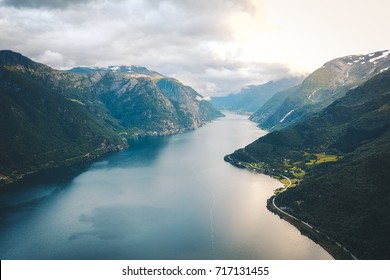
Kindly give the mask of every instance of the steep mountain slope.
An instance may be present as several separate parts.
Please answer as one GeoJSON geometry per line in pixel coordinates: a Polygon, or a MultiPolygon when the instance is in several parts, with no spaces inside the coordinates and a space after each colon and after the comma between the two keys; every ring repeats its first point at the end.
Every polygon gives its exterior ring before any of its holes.
{"type": "Polygon", "coordinates": [[[251,120],[259,123],[260,127],[271,130],[275,130],[291,126],[304,120],[323,109],[334,101],[344,96],[347,91],[356,87],[376,75],[390,68],[390,60],[389,51],[380,51],[364,55],[353,55],[335,59],[329,62],[325,63],[323,67],[318,69],[306,78],[301,85],[295,91],[287,94],[285,100],[281,99],[274,103],[273,107],[266,106],[259,109],[256,113],[251,116],[251,120]]]}
{"type": "Polygon", "coordinates": [[[48,168],[85,161],[107,152],[127,147],[127,139],[141,135],[164,135],[196,128],[222,114],[192,89],[175,80],[141,67],[118,67],[89,69],[85,68],[77,68],[70,72],[56,70],[42,64],[34,62],[20,54],[9,51],[0,51],[0,128],[2,136],[0,140],[0,184],[9,182],[19,178],[25,174],[48,168]]]}
{"type": "Polygon", "coordinates": [[[214,97],[211,101],[214,106],[225,109],[242,113],[253,113],[260,108],[276,93],[297,85],[301,83],[304,77],[292,77],[275,81],[271,81],[261,85],[252,85],[242,89],[240,92],[223,97],[214,97]]]}
{"type": "Polygon", "coordinates": [[[196,128],[213,119],[223,115],[208,102],[202,99],[204,98],[191,88],[174,79],[166,77],[156,72],[148,70],[144,67],[133,66],[129,67],[125,66],[111,66],[107,68],[100,68],[80,67],[69,70],[69,72],[81,74],[86,79],[93,82],[92,86],[94,93],[116,119],[120,120],[122,125],[138,130],[137,134],[158,135],[176,133],[185,130],[196,128]]]}
{"type": "MultiPolygon", "coordinates": [[[[281,104],[289,97],[294,95],[299,89],[301,85],[297,85],[286,90],[275,93],[268,101],[263,104],[263,106],[250,116],[250,120],[259,123],[259,126],[265,129],[269,129],[267,126],[268,123],[276,123],[280,121],[284,121],[277,113],[280,108],[281,104]]],[[[285,116],[288,117],[287,113],[285,116]]]]}
{"type": "Polygon", "coordinates": [[[263,172],[277,176],[282,173],[298,186],[290,188],[276,197],[276,204],[330,236],[352,251],[358,258],[371,259],[389,259],[390,210],[388,206],[390,202],[390,175],[388,171],[390,167],[390,71],[384,71],[355,89],[348,91],[346,95],[333,103],[315,116],[292,128],[272,132],[240,150],[225,158],[232,163],[247,162],[260,167],[263,172]]]}
{"type": "Polygon", "coordinates": [[[1,131],[0,144],[0,183],[10,182],[28,173],[47,168],[88,160],[108,151],[120,149],[127,147],[126,140],[121,137],[114,126],[109,126],[103,121],[84,108],[83,104],[72,101],[57,93],[56,89],[41,81],[42,76],[38,73],[47,72],[48,77],[53,70],[41,64],[36,63],[18,54],[2,51],[0,55],[0,127],[1,131]],[[37,74],[40,78],[35,79],[33,73],[37,74]]]}

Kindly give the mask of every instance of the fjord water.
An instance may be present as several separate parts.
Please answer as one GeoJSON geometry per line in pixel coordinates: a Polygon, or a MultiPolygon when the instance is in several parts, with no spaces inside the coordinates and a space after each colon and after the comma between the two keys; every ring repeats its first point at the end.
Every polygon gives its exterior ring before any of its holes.
{"type": "Polygon", "coordinates": [[[265,133],[244,117],[228,113],[226,117],[218,119],[195,131],[171,136],[142,139],[134,142],[128,150],[114,153],[89,166],[79,170],[69,169],[58,170],[48,176],[3,189],[1,193],[0,258],[5,259],[331,259],[330,255],[288,223],[266,210],[266,199],[272,195],[272,190],[281,186],[279,182],[267,176],[236,168],[223,161],[223,156],[249,143],[265,133]]]}

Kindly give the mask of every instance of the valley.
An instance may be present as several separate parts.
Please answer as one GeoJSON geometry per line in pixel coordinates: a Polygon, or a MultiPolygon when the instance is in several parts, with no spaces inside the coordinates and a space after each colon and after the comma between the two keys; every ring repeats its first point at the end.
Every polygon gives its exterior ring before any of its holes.
{"type": "Polygon", "coordinates": [[[196,130],[174,135],[141,138],[130,144],[128,149],[107,155],[88,165],[63,168],[30,175],[12,185],[3,186],[0,190],[0,235],[1,259],[110,259],[143,260],[244,259],[332,259],[331,255],[296,229],[267,210],[266,201],[281,184],[268,176],[243,171],[223,162],[223,155],[265,134],[244,116],[224,112],[227,117],[218,119],[196,130]]]}
{"type": "MultiPolygon", "coordinates": [[[[388,200],[389,137],[390,79],[388,50],[363,55],[342,57],[326,63],[307,77],[276,81],[243,89],[240,93],[212,101],[217,106],[241,113],[255,112],[250,117],[251,123],[243,116],[229,115],[227,123],[217,118],[225,116],[193,89],[177,80],[140,66],[77,67],[66,71],[54,69],[11,51],[0,51],[0,125],[3,132],[0,141],[0,181],[2,187],[3,222],[7,228],[14,212],[33,206],[40,213],[42,205],[39,201],[51,201],[64,186],[73,186],[73,181],[66,181],[65,185],[44,181],[37,185],[34,178],[58,170],[73,169],[93,163],[104,165],[99,159],[126,155],[115,163],[130,169],[131,176],[125,180],[144,187],[157,179],[162,189],[179,183],[180,174],[187,174],[182,182],[197,182],[188,191],[201,199],[188,213],[200,221],[199,229],[211,228],[211,247],[187,257],[218,258],[329,258],[315,248],[285,255],[273,254],[270,246],[265,254],[247,249],[240,251],[238,247],[254,242],[253,237],[239,239],[239,234],[222,222],[220,231],[228,230],[228,236],[219,236],[239,246],[226,253],[227,243],[218,248],[218,239],[214,234],[221,218],[214,220],[217,199],[215,183],[219,194],[228,183],[218,184],[219,179],[208,173],[225,160],[235,166],[253,171],[256,179],[268,174],[274,187],[263,193],[262,188],[250,194],[259,196],[251,213],[244,211],[238,216],[251,220],[262,205],[283,218],[324,248],[336,259],[387,259],[390,246],[387,235],[390,231],[388,200]],[[163,176],[151,177],[152,181],[138,182],[135,174],[139,162],[147,164],[175,147],[168,144],[168,149],[154,149],[153,145],[137,151],[138,143],[149,142],[164,146],[165,139],[174,139],[167,141],[188,141],[188,147],[171,155],[175,158],[174,173],[169,180],[163,176]],[[193,193],[196,187],[204,184],[212,199],[210,212],[199,206],[209,198],[202,193],[193,193]],[[202,154],[212,155],[221,143],[229,139],[223,152],[215,153],[212,161],[205,162],[202,154]],[[48,191],[39,191],[30,199],[24,186],[40,189],[42,183],[48,191]],[[202,166],[193,167],[189,162],[199,155],[202,166]],[[27,202],[17,202],[20,195],[27,198],[27,202]],[[204,210],[210,224],[204,225],[204,210]],[[254,128],[256,123],[270,132],[254,128]],[[180,173],[177,161],[185,167],[180,173]],[[230,154],[227,146],[237,150],[230,154]],[[200,127],[208,134],[197,132],[200,127]],[[157,152],[151,156],[149,150],[157,152]],[[172,138],[163,138],[178,134],[172,138]]],[[[104,238],[119,233],[97,229],[89,234],[104,238]]],[[[156,168],[146,171],[156,175],[167,168],[159,163],[156,168]]],[[[79,225],[75,225],[75,232],[68,237],[72,240],[81,238],[79,225]]],[[[160,258],[188,258],[181,254],[172,255],[166,251],[160,258]]],[[[74,252],[68,255],[57,254],[54,258],[77,258],[74,252]]],[[[245,184],[243,180],[232,191],[238,195],[245,184]]],[[[10,250],[8,257],[13,258],[23,257],[10,250]]],[[[28,257],[41,258],[30,250],[28,257]]],[[[85,213],[79,213],[79,221],[84,220],[85,213]]],[[[235,227],[245,226],[237,219],[235,227]]],[[[224,169],[223,176],[235,169],[224,169]]],[[[268,221],[276,222],[272,213],[268,221]]],[[[100,202],[96,202],[96,212],[101,206],[100,202]]],[[[120,180],[118,187],[122,188],[125,183],[120,180]]],[[[154,255],[140,254],[146,259],[154,255]]],[[[188,195],[179,190],[181,198],[188,195]]],[[[260,242],[256,250],[266,245],[260,242]]],[[[102,257],[116,257],[102,253],[102,257]]],[[[244,234],[253,234],[249,229],[244,234]]],[[[92,171],[98,171],[93,164],[92,171]]]]}

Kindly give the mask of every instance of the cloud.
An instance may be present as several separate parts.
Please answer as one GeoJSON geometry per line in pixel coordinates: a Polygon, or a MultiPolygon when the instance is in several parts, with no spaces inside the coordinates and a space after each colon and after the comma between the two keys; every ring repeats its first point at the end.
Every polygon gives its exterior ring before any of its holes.
{"type": "Polygon", "coordinates": [[[46,50],[43,54],[38,57],[38,60],[43,63],[46,64],[51,65],[55,65],[60,66],[64,64],[64,60],[63,55],[57,52],[54,52],[50,50],[46,50]]]}
{"type": "Polygon", "coordinates": [[[237,91],[250,84],[258,84],[291,75],[292,69],[311,71],[337,56],[375,51],[389,48],[387,37],[377,31],[379,26],[388,26],[390,22],[386,7],[390,8],[388,0],[378,0],[380,4],[373,14],[367,14],[364,3],[356,3],[351,6],[345,0],[336,5],[324,0],[313,1],[307,0],[292,1],[278,0],[118,0],[72,0],[68,1],[50,0],[0,0],[0,49],[10,49],[21,53],[37,61],[62,69],[77,66],[142,65],[168,76],[172,76],[193,87],[203,95],[222,95],[237,91]]]}
{"type": "Polygon", "coordinates": [[[192,86],[203,95],[229,93],[227,85],[233,83],[224,81],[224,77],[244,86],[243,74],[235,75],[235,71],[240,68],[235,60],[225,61],[220,59],[219,47],[230,41],[233,35],[230,19],[239,12],[252,17],[255,7],[250,0],[152,0],[148,1],[136,0],[128,0],[110,1],[106,0],[64,1],[42,0],[38,1],[16,0],[0,1],[0,48],[12,49],[38,61],[60,69],[73,67],[77,65],[92,66],[99,66],[131,64],[142,65],[166,75],[186,78],[182,81],[192,86]]]}
{"type": "Polygon", "coordinates": [[[210,96],[206,96],[202,97],[198,96],[195,98],[200,101],[210,101],[211,99],[211,97],[210,96]]]}
{"type": "Polygon", "coordinates": [[[287,77],[300,75],[300,73],[294,73],[288,66],[283,64],[255,63],[241,63],[233,61],[229,63],[225,61],[217,61],[213,64],[209,64],[207,68],[198,71],[190,70],[192,71],[184,70],[173,73],[172,76],[184,83],[191,85],[201,94],[205,96],[222,96],[228,93],[238,92],[239,90],[248,85],[261,84],[271,80],[275,80],[287,77]]]}
{"type": "Polygon", "coordinates": [[[28,0],[2,0],[4,1],[0,1],[0,5],[1,4],[18,8],[38,8],[59,9],[66,8],[72,5],[85,3],[88,2],[95,1],[93,0],[65,0],[67,1],[61,0],[32,0],[34,1],[28,0]]]}

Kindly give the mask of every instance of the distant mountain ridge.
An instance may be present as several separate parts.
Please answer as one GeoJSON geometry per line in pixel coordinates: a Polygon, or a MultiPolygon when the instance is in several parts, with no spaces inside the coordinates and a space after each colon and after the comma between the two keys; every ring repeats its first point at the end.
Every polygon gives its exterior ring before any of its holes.
{"type": "Polygon", "coordinates": [[[133,65],[129,66],[123,65],[118,66],[98,67],[76,67],[68,70],[68,72],[79,74],[90,74],[98,72],[110,72],[126,74],[137,75],[143,75],[151,77],[164,77],[160,73],[153,71],[150,70],[145,67],[141,66],[137,66],[133,65]]]}
{"type": "Polygon", "coordinates": [[[308,118],[326,107],[336,100],[344,96],[347,91],[360,85],[374,76],[389,69],[390,65],[390,60],[389,51],[380,51],[362,55],[351,55],[335,59],[326,63],[306,78],[298,88],[285,92],[282,99],[280,95],[276,95],[272,98],[250,117],[251,120],[258,123],[260,127],[270,130],[275,130],[291,126],[308,118]]]}
{"type": "Polygon", "coordinates": [[[253,113],[263,106],[274,94],[280,91],[285,90],[289,88],[299,84],[303,81],[304,77],[291,77],[274,81],[270,81],[264,84],[258,85],[250,85],[242,89],[237,93],[233,93],[227,96],[221,97],[214,97],[211,99],[211,103],[218,108],[226,109],[240,113],[253,113]]]}
{"type": "Polygon", "coordinates": [[[37,63],[22,55],[11,51],[0,51],[0,127],[2,136],[0,140],[0,184],[13,181],[28,173],[57,166],[68,165],[78,162],[87,161],[106,152],[127,148],[127,139],[148,135],[166,135],[196,128],[222,114],[194,90],[178,81],[142,67],[129,67],[123,66],[104,68],[76,68],[69,71],[55,70],[43,64],[37,63]]]}

